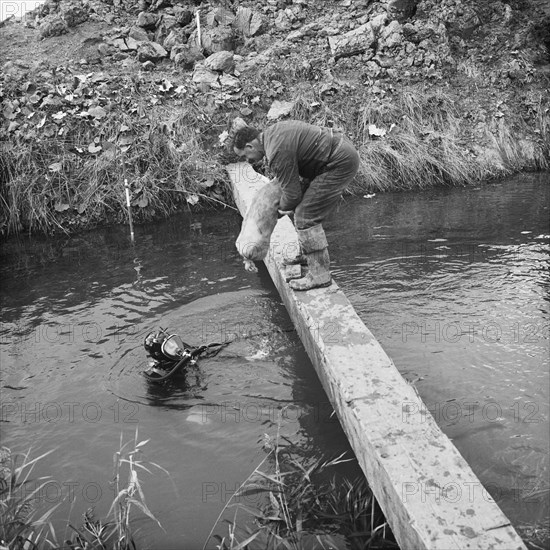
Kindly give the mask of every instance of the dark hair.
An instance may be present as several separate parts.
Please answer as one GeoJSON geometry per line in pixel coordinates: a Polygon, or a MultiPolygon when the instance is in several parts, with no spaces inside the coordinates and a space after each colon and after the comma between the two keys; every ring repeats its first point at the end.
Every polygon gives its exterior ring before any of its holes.
{"type": "Polygon", "coordinates": [[[255,128],[248,126],[236,130],[233,142],[233,146],[238,149],[243,149],[247,143],[250,143],[260,135],[260,131],[255,128]]]}

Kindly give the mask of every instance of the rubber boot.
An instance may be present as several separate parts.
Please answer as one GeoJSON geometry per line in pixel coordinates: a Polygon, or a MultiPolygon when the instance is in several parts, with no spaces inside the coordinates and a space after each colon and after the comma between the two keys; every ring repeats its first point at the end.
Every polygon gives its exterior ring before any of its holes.
{"type": "Polygon", "coordinates": [[[285,270],[285,278],[286,282],[303,277],[305,275],[307,268],[307,259],[305,255],[302,251],[300,246],[300,252],[293,258],[284,258],[282,262],[283,267],[285,270]],[[299,265],[300,269],[297,269],[299,265]]]}
{"type": "Polygon", "coordinates": [[[285,258],[282,263],[284,266],[295,265],[299,264],[302,265],[307,265],[307,259],[305,255],[306,254],[300,253],[294,258],[285,258]]]}
{"type": "Polygon", "coordinates": [[[307,259],[307,271],[302,278],[290,280],[289,284],[292,289],[302,291],[329,286],[332,282],[329,266],[330,266],[330,260],[328,252],[328,245],[325,234],[320,224],[304,230],[298,230],[298,238],[302,249],[307,259]]]}
{"type": "MultiPolygon", "coordinates": [[[[283,266],[297,265],[298,264],[303,265],[307,265],[307,260],[300,242],[298,242],[298,250],[296,255],[294,258],[290,258],[284,257],[282,261],[283,266]]],[[[293,251],[289,250],[285,251],[290,255],[293,251]]]]}
{"type": "Polygon", "coordinates": [[[285,277],[285,281],[288,282],[294,279],[300,279],[306,275],[308,269],[307,265],[294,264],[284,266],[285,277]]]}

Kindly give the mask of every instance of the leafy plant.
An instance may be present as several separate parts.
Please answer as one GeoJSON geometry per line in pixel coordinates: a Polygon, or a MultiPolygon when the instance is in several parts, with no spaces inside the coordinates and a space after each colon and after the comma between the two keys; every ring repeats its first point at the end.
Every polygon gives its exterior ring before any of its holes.
{"type": "Polygon", "coordinates": [[[135,538],[136,531],[131,521],[132,509],[136,508],[162,528],[160,523],[147,506],[144,495],[138,475],[138,469],[151,474],[150,466],[160,470],[169,475],[167,471],[156,463],[146,461],[141,457],[142,449],[149,440],[138,441],[138,430],[136,429],[134,440],[123,444],[121,433],[120,448],[114,455],[114,467],[112,485],[115,493],[115,497],[108,513],[112,520],[105,522],[95,519],[93,510],[88,510],[84,516],[83,525],[79,528],[71,527],[75,533],[69,545],[70,550],[102,550],[106,549],[119,550],[137,550],[135,538]]]}
{"type": "Polygon", "coordinates": [[[30,452],[22,455],[12,455],[11,451],[4,447],[0,450],[0,550],[31,550],[37,548],[54,548],[66,550],[137,550],[136,531],[133,518],[135,508],[163,528],[148,507],[138,474],[139,469],[152,474],[152,467],[168,474],[166,470],[157,464],[143,460],[142,449],[149,440],[139,441],[137,429],[133,440],[123,444],[121,434],[120,449],[114,455],[113,479],[112,484],[116,495],[108,513],[109,520],[96,519],[92,508],[84,514],[83,523],[78,527],[68,524],[73,533],[72,538],[60,545],[50,519],[59,504],[49,508],[40,515],[40,496],[50,477],[31,478],[32,472],[38,461],[52,452],[51,450],[32,460],[28,460],[30,452]]]}
{"type": "Polygon", "coordinates": [[[52,530],[49,519],[58,505],[50,508],[39,516],[39,495],[47,483],[49,478],[43,477],[32,480],[31,475],[38,461],[52,452],[45,453],[31,460],[29,458],[30,451],[25,454],[12,455],[11,450],[3,446],[0,450],[0,545],[11,550],[27,550],[38,547],[40,542],[47,541],[48,532],[52,530]]]}
{"type": "Polygon", "coordinates": [[[326,481],[326,470],[348,461],[343,454],[329,460],[319,458],[311,460],[301,455],[301,451],[278,433],[275,438],[265,435],[263,445],[267,455],[235,492],[221,512],[204,545],[204,550],[215,529],[228,508],[235,508],[232,520],[225,520],[228,524],[228,536],[214,535],[220,550],[237,550],[250,549],[273,550],[277,549],[300,550],[316,549],[349,550],[368,548],[397,548],[387,525],[364,479],[351,482],[345,479],[337,482],[335,477],[326,481]],[[245,504],[241,500],[251,501],[251,496],[259,499],[255,507],[245,504]]]}

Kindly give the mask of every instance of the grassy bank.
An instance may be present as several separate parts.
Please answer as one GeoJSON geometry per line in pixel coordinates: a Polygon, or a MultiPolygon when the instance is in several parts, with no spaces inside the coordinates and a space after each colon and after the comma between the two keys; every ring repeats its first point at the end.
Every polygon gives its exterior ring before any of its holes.
{"type": "MultiPolygon", "coordinates": [[[[296,41],[275,25],[266,25],[263,34],[253,38],[236,37],[235,51],[241,62],[230,87],[212,87],[193,80],[193,70],[183,70],[168,59],[146,65],[112,46],[113,37],[125,36],[136,18],[135,8],[116,11],[120,27],[105,30],[104,23],[89,21],[81,25],[86,40],[101,40],[111,53],[84,65],[74,52],[61,58],[36,51],[39,30],[16,23],[1,29],[9,62],[4,64],[0,90],[3,117],[0,144],[0,234],[67,232],[127,221],[124,182],[130,185],[133,215],[137,223],[166,217],[182,209],[233,205],[223,165],[237,159],[219,144],[219,137],[237,115],[256,127],[266,126],[268,110],[276,99],[293,104],[286,116],[346,131],[360,151],[362,167],[351,191],[359,193],[423,188],[435,185],[465,185],[526,170],[548,170],[550,165],[550,107],[548,71],[540,70],[550,59],[542,22],[531,22],[530,2],[515,2],[511,17],[499,2],[488,2],[479,8],[479,29],[466,40],[453,30],[472,9],[470,0],[460,0],[453,9],[423,0],[412,24],[398,26],[388,20],[385,28],[399,31],[379,40],[378,50],[341,59],[330,55],[325,39],[309,31],[296,41]],[[10,40],[21,39],[17,54],[10,53],[10,40]],[[451,21],[448,32],[441,31],[443,19],[451,21]],[[426,40],[409,36],[413,31],[427,36],[426,40]]],[[[354,17],[372,17],[386,10],[383,3],[354,8],[355,0],[349,9],[326,1],[302,9],[304,30],[323,18],[340,21],[338,33],[354,27],[354,17]]],[[[43,39],[51,46],[80,48],[82,41],[71,29],[68,34],[43,39]]],[[[197,9],[207,26],[205,13],[218,2],[197,9]]],[[[51,15],[64,3],[46,2],[51,15]]],[[[112,9],[100,2],[103,10],[112,9]]]]}
{"type": "Polygon", "coordinates": [[[319,112],[311,117],[306,106],[315,101],[300,98],[296,119],[312,120],[323,126],[333,120],[351,136],[359,150],[362,162],[360,173],[354,191],[389,191],[424,188],[439,185],[464,185],[501,177],[524,170],[547,170],[550,166],[550,100],[541,93],[533,98],[529,106],[533,115],[527,120],[519,114],[502,119],[493,119],[475,128],[475,133],[467,120],[460,115],[460,108],[451,94],[418,86],[398,93],[387,99],[359,102],[353,97],[338,106],[320,102],[319,112]],[[534,133],[536,139],[527,138],[534,133]]]}
{"type": "MultiPolygon", "coordinates": [[[[49,233],[93,227],[104,223],[124,223],[127,219],[124,190],[124,181],[130,184],[133,214],[137,223],[166,217],[184,208],[233,204],[224,170],[225,162],[237,160],[218,146],[217,140],[231,118],[225,113],[216,111],[207,117],[208,105],[199,98],[190,101],[169,97],[151,107],[145,93],[126,99],[135,111],[128,113],[123,105],[117,105],[108,117],[80,119],[74,117],[52,128],[45,125],[31,134],[20,132],[3,145],[0,160],[0,230],[7,235],[24,231],[49,233]],[[47,132],[58,132],[63,127],[63,137],[49,136],[47,132]]],[[[532,116],[528,121],[520,115],[488,121],[472,135],[467,121],[460,117],[452,97],[442,92],[431,92],[421,89],[404,91],[385,101],[359,102],[356,98],[325,100],[316,96],[313,89],[300,91],[292,116],[313,123],[341,128],[352,137],[360,153],[362,163],[352,193],[422,188],[438,185],[462,185],[500,177],[524,170],[547,170],[550,157],[550,101],[541,94],[530,102],[532,116]],[[536,140],[526,139],[533,131],[540,137],[536,140]]],[[[260,115],[254,122],[261,127],[265,122],[260,115]]],[[[64,113],[57,105],[49,114],[64,113]]],[[[131,79],[126,77],[125,91],[131,87],[131,79]]]]}
{"type": "MultiPolygon", "coordinates": [[[[103,223],[122,223],[127,217],[124,187],[125,180],[130,185],[133,215],[137,222],[165,217],[185,206],[197,204],[201,198],[213,204],[223,199],[224,177],[221,165],[210,158],[205,139],[210,123],[193,100],[175,106],[176,101],[161,101],[152,105],[153,95],[137,92],[131,75],[120,76],[117,89],[111,91],[121,94],[108,102],[99,101],[83,115],[78,102],[86,92],[100,97],[102,81],[92,82],[76,94],[74,89],[45,110],[44,116],[56,121],[36,128],[16,130],[10,140],[3,144],[1,160],[1,224],[3,232],[9,234],[23,231],[47,233],[94,226],[103,223]],[[101,104],[110,107],[108,112],[101,104]]],[[[66,78],[56,85],[66,92],[66,78]]]]}

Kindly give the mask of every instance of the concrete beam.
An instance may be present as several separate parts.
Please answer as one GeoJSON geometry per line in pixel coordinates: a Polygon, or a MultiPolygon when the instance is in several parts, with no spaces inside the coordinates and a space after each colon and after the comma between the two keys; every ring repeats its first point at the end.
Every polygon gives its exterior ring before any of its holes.
{"type": "MultiPolygon", "coordinates": [[[[404,380],[391,360],[358,316],[344,294],[334,282],[330,287],[303,292],[294,292],[285,281],[281,261],[288,251],[297,249],[297,237],[292,223],[286,216],[279,221],[272,236],[270,250],[265,263],[353,449],[360,465],[402,549],[465,550],[526,550],[525,545],[503,513],[449,439],[439,428],[412,385],[404,380]]],[[[227,166],[236,202],[243,216],[257,189],[267,181],[245,162],[227,166]]]]}

